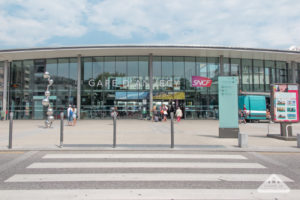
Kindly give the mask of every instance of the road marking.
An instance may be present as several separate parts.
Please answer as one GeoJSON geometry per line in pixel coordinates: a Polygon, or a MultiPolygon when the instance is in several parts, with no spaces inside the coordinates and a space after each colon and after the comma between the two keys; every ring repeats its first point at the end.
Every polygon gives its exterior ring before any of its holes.
{"type": "MultiPolygon", "coordinates": [[[[212,174],[178,173],[121,173],[109,174],[99,173],[97,174],[17,174],[9,178],[4,182],[61,182],[80,181],[84,182],[89,181],[240,181],[242,182],[247,181],[258,182],[262,182],[268,179],[272,174],[212,174]]],[[[285,182],[292,182],[294,181],[285,176],[281,175],[275,175],[285,182]]]]}
{"type": "Polygon", "coordinates": [[[194,162],[38,162],[30,165],[26,168],[267,168],[262,165],[257,163],[237,163],[215,162],[198,162],[200,163],[194,162]]]}
{"type": "Polygon", "coordinates": [[[260,193],[256,190],[242,189],[241,190],[237,189],[76,189],[72,190],[64,189],[59,190],[4,190],[0,191],[1,200],[47,200],[51,199],[60,200],[75,199],[96,200],[111,200],[116,199],[120,200],[125,199],[135,200],[137,199],[141,200],[148,199],[157,199],[161,200],[170,199],[180,199],[184,200],[193,199],[229,199],[233,200],[248,199],[281,199],[298,200],[300,195],[300,190],[292,190],[288,193],[260,193]]]}
{"type": "Polygon", "coordinates": [[[247,158],[241,155],[225,155],[205,154],[48,154],[43,157],[45,159],[79,159],[77,158],[85,159],[89,159],[93,158],[98,159],[96,158],[106,159],[117,158],[115,159],[128,158],[140,158],[161,159],[247,159],[247,158]]]}
{"type": "Polygon", "coordinates": [[[15,151],[1,151],[0,154],[22,154],[25,152],[15,151]]]}

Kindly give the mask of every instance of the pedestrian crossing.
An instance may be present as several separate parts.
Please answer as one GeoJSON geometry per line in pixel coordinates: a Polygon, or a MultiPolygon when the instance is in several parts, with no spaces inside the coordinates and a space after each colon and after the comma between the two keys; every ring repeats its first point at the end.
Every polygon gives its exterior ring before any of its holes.
{"type": "MultiPolygon", "coordinates": [[[[206,154],[202,153],[180,153],[172,152],[168,153],[162,152],[151,153],[145,152],[133,153],[129,151],[120,152],[116,151],[111,153],[102,152],[73,153],[46,153],[34,162],[27,165],[21,173],[16,173],[5,179],[0,185],[0,199],[8,200],[23,199],[37,200],[50,199],[62,200],[67,199],[101,199],[105,200],[114,199],[125,199],[129,200],[134,199],[251,199],[297,199],[300,194],[300,190],[291,190],[287,193],[280,192],[270,193],[259,192],[257,189],[271,176],[274,176],[267,167],[260,163],[253,162],[245,156],[237,153],[224,153],[218,154],[210,153],[206,154]],[[3,189],[6,185],[8,189],[3,189]]],[[[276,177],[288,185],[294,183],[293,179],[282,174],[276,174],[276,177]]]]}

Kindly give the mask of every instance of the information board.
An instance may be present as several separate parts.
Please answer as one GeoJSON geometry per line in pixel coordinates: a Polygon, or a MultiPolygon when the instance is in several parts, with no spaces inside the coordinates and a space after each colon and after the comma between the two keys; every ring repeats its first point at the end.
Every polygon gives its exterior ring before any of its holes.
{"type": "Polygon", "coordinates": [[[237,128],[239,127],[238,122],[238,81],[237,77],[231,77],[227,76],[222,77],[220,76],[218,80],[219,100],[219,127],[222,128],[237,128]]]}
{"type": "Polygon", "coordinates": [[[273,121],[276,122],[298,122],[299,120],[299,111],[298,92],[299,92],[297,84],[275,84],[273,85],[272,86],[273,108],[273,121]]]}

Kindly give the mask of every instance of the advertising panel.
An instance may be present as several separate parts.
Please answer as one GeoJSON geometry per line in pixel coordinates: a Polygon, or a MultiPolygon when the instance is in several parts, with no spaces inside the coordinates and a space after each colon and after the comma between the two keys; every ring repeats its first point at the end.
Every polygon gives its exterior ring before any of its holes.
{"type": "Polygon", "coordinates": [[[276,122],[298,122],[299,120],[299,111],[298,92],[299,92],[297,84],[275,84],[272,86],[273,108],[273,120],[276,122]]]}

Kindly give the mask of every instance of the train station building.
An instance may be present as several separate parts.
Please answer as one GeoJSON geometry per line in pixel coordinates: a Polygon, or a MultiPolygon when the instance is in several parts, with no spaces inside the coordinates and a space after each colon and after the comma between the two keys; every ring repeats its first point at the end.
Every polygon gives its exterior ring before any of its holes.
{"type": "Polygon", "coordinates": [[[250,94],[263,95],[268,98],[270,94],[270,83],[300,83],[300,51],[265,49],[202,46],[158,45],[147,46],[139,45],[123,46],[90,46],[22,49],[0,50],[0,108],[3,113],[14,112],[15,119],[45,119],[47,109],[43,107],[42,102],[47,85],[47,81],[43,77],[44,72],[49,72],[54,83],[50,88],[50,102],[54,110],[54,117],[59,119],[59,113],[66,110],[69,104],[76,105],[80,119],[105,119],[110,118],[111,108],[117,108],[120,118],[133,119],[139,119],[149,115],[153,105],[160,106],[164,104],[169,106],[182,107],[185,119],[215,119],[218,115],[218,76],[237,76],[239,81],[239,95],[245,95],[250,94]],[[209,78],[212,82],[210,87],[193,87],[192,80],[193,75],[209,78]]]}

